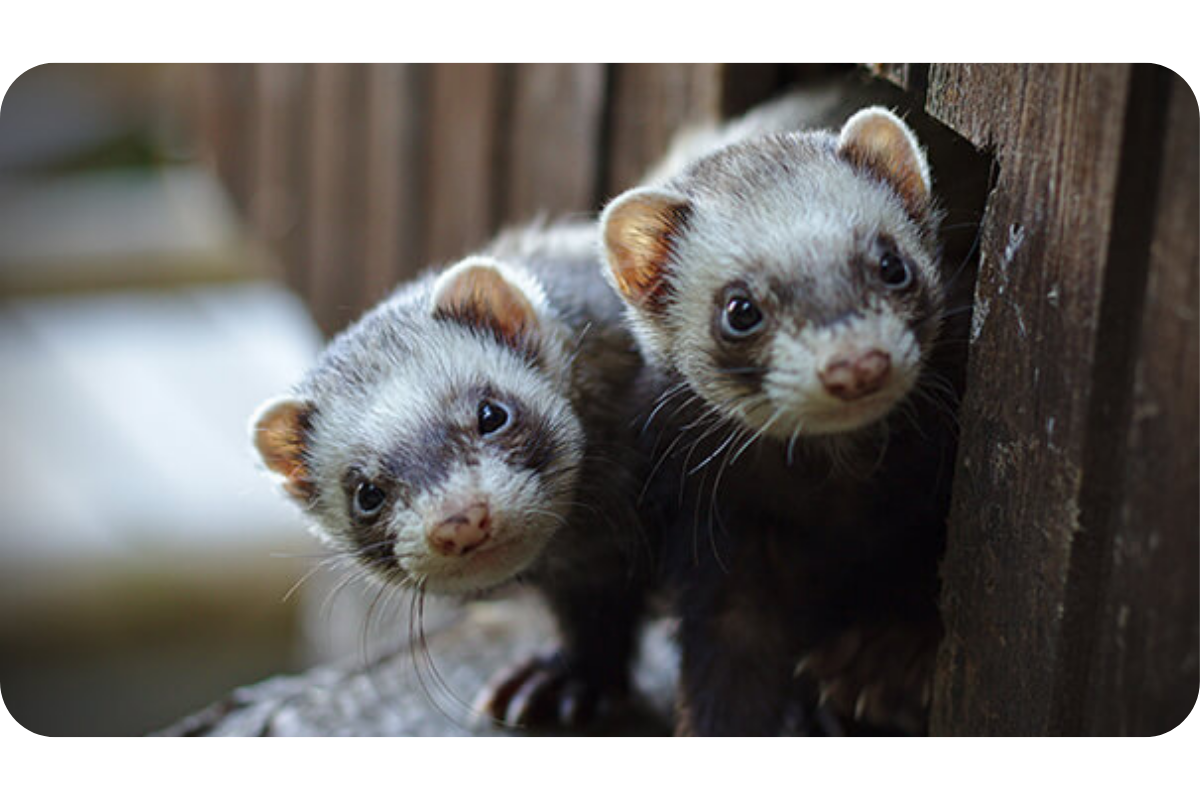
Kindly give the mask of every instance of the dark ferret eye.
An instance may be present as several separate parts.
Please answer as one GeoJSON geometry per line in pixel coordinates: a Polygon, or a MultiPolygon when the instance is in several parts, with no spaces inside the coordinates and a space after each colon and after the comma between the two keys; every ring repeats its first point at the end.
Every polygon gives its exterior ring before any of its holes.
{"type": "Polygon", "coordinates": [[[893,253],[889,252],[884,254],[880,260],[880,276],[886,286],[892,289],[905,289],[912,283],[912,275],[910,267],[901,257],[893,253]]]}
{"type": "Polygon", "coordinates": [[[383,489],[368,481],[362,481],[356,488],[354,496],[354,510],[359,516],[366,517],[374,516],[382,509],[387,497],[386,493],[383,489]]]}
{"type": "Polygon", "coordinates": [[[503,405],[495,401],[485,400],[480,403],[477,413],[479,434],[487,435],[497,432],[506,426],[509,420],[509,413],[503,405]]]}
{"type": "Polygon", "coordinates": [[[734,295],[727,300],[724,307],[722,319],[722,326],[726,334],[734,338],[740,338],[749,335],[759,328],[763,321],[763,314],[751,299],[743,295],[734,295]]]}

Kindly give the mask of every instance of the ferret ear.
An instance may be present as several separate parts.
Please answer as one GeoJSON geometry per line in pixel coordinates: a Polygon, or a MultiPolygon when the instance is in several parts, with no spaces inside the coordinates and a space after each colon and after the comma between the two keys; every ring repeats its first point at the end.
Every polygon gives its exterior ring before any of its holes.
{"type": "Polygon", "coordinates": [[[838,142],[838,154],[855,166],[866,170],[892,187],[900,197],[909,213],[918,220],[924,220],[929,210],[931,191],[931,181],[929,167],[921,147],[912,131],[893,113],[881,107],[869,107],[856,112],[842,127],[838,142]]]}
{"type": "Polygon", "coordinates": [[[688,200],[681,196],[657,190],[633,189],[619,196],[608,205],[602,214],[601,226],[608,270],[614,286],[627,301],[636,306],[651,311],[662,311],[668,298],[667,269],[676,244],[691,215],[692,208],[688,200]]]}
{"type": "Polygon", "coordinates": [[[314,488],[304,456],[307,447],[308,423],[312,410],[311,404],[293,397],[283,397],[268,401],[252,416],[251,431],[253,443],[265,466],[281,479],[284,489],[298,501],[307,503],[313,498],[314,488]]]}
{"type": "Polygon", "coordinates": [[[532,278],[525,279],[489,259],[474,258],[459,263],[438,277],[433,292],[433,309],[435,317],[453,320],[476,329],[489,330],[502,342],[518,350],[527,350],[535,343],[539,327],[539,317],[536,305],[545,304],[540,289],[532,278]]]}

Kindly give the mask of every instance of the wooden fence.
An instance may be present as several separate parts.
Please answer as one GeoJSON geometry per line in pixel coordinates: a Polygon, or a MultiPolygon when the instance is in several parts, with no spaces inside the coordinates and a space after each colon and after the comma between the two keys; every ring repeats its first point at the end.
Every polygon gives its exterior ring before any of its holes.
{"type": "MultiPolygon", "coordinates": [[[[875,64],[874,71],[905,91],[910,108],[924,111],[994,159],[996,179],[984,212],[949,543],[943,567],[946,633],[935,687],[934,734],[1154,734],[1170,729],[1191,712],[1200,684],[1198,567],[1200,563],[1199,375],[1197,102],[1181,78],[1155,66],[988,66],[875,64]]],[[[543,210],[593,212],[609,197],[632,184],[682,122],[732,114],[826,68],[767,65],[224,65],[196,68],[199,128],[220,173],[326,331],[336,330],[416,269],[462,255],[501,225],[543,210]]]]}
{"type": "Polygon", "coordinates": [[[196,118],[208,153],[258,233],[272,246],[286,268],[286,280],[309,300],[318,322],[327,333],[336,330],[421,267],[455,259],[488,239],[503,222],[523,221],[541,210],[594,212],[605,199],[633,183],[682,122],[727,116],[768,96],[798,76],[823,70],[765,65],[328,65],[215,65],[196,68],[196,118]]]}

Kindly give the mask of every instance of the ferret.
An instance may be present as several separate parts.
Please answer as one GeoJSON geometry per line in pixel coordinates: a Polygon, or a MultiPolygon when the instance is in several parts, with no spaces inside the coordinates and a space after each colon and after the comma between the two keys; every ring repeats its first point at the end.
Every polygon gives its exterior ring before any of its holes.
{"type": "Polygon", "coordinates": [[[908,125],[884,107],[866,107],[851,116],[839,129],[714,138],[715,147],[651,184],[624,192],[605,207],[600,224],[606,276],[626,305],[627,320],[652,371],[642,387],[647,447],[656,451],[650,494],[666,536],[666,558],[676,590],[681,660],[677,733],[700,735],[772,735],[785,732],[922,732],[926,725],[933,660],[939,638],[937,562],[943,548],[954,448],[954,369],[942,366],[948,278],[939,258],[939,220],[927,155],[908,125]]]}
{"type": "Polygon", "coordinates": [[[628,671],[642,599],[641,532],[632,503],[641,482],[626,401],[642,363],[621,321],[621,305],[600,277],[594,221],[537,224],[507,232],[477,254],[399,289],[332,341],[291,395],[270,401],[257,412],[250,428],[262,461],[315,524],[316,533],[382,580],[440,594],[477,593],[516,579],[535,584],[547,598],[562,634],[559,648],[503,674],[484,691],[478,706],[493,719],[514,725],[581,725],[628,690],[628,671]]]}

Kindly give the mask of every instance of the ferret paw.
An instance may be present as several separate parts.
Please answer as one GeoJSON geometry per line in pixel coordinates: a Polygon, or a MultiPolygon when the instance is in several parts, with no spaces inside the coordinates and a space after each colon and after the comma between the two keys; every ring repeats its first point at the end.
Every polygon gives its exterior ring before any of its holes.
{"type": "Polygon", "coordinates": [[[576,729],[587,725],[609,711],[609,706],[623,694],[617,687],[601,686],[574,673],[559,652],[534,657],[496,675],[480,692],[475,702],[476,711],[499,725],[517,728],[539,728],[552,727],[576,729]]]}
{"type": "Polygon", "coordinates": [[[913,735],[924,733],[927,727],[935,659],[940,633],[940,625],[921,623],[899,623],[886,626],[864,626],[852,628],[809,652],[796,667],[796,676],[815,681],[819,692],[818,714],[831,712],[843,721],[848,731],[864,725],[872,732],[896,732],[913,735]]]}

